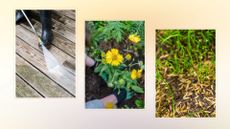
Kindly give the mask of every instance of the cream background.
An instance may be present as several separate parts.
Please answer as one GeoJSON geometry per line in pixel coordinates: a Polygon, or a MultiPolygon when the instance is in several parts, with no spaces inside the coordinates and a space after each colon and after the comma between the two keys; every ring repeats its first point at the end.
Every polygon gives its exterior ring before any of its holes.
{"type": "Polygon", "coordinates": [[[229,37],[230,21],[230,2],[227,0],[112,0],[34,0],[8,0],[6,1],[1,1],[0,20],[0,45],[0,67],[0,129],[143,129],[205,129],[226,129],[229,127],[230,105],[230,84],[229,79],[230,67],[230,41],[229,37]],[[163,119],[155,118],[155,108],[154,104],[155,96],[154,56],[155,50],[155,29],[188,29],[216,29],[217,34],[216,39],[217,65],[217,117],[209,119],[190,118],[190,119],[183,118],[175,119],[163,119]],[[76,9],[77,18],[76,27],[77,36],[76,37],[77,67],[76,71],[77,75],[77,92],[76,90],[77,97],[73,99],[16,99],[15,94],[15,8],[42,9],[50,8],[55,9],[76,9]],[[145,20],[146,36],[146,47],[145,51],[146,57],[146,76],[145,85],[146,89],[145,96],[145,109],[141,110],[88,110],[84,109],[84,34],[84,20],[145,20]]]}

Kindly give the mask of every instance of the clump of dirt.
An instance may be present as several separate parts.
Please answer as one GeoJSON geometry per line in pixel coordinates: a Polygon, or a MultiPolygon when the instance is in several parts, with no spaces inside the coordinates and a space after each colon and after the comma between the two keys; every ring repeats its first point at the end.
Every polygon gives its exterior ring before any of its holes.
{"type": "Polygon", "coordinates": [[[94,73],[94,72],[93,68],[86,67],[86,74],[85,78],[86,82],[85,80],[86,85],[85,83],[86,93],[86,98],[85,96],[86,102],[94,99],[100,99],[106,96],[111,94],[112,93],[112,89],[106,86],[108,85],[106,83],[98,74],[94,73]]]}

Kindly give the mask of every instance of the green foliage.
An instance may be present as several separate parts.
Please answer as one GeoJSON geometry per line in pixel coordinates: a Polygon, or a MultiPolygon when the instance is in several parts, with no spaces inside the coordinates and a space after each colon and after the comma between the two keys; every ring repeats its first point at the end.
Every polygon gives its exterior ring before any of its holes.
{"type": "MultiPolygon", "coordinates": [[[[202,62],[205,60],[215,60],[215,54],[213,54],[213,51],[215,51],[215,44],[210,43],[214,43],[215,37],[215,31],[213,30],[203,30],[199,31],[195,30],[165,30],[162,34],[158,34],[158,46],[159,50],[158,50],[161,56],[164,55],[168,54],[167,60],[165,60],[161,61],[161,64],[167,62],[170,67],[170,72],[176,74],[184,73],[185,72],[190,68],[194,66],[194,64],[199,64],[197,63],[202,62]]],[[[160,57],[157,57],[157,62],[161,60],[160,57]]],[[[160,67],[157,63],[158,69],[160,67]]]]}
{"type": "Polygon", "coordinates": [[[105,63],[101,63],[95,68],[95,72],[99,74],[107,83],[108,87],[115,88],[117,89],[124,88],[129,92],[144,93],[144,91],[142,87],[140,87],[137,80],[133,80],[131,79],[131,75],[130,71],[128,71],[125,67],[127,66],[124,64],[119,65],[121,66],[115,67],[105,63]]]}
{"type": "Polygon", "coordinates": [[[101,42],[113,41],[113,40],[120,44],[124,39],[124,37],[126,37],[131,33],[138,33],[141,37],[143,43],[144,41],[144,22],[142,21],[92,21],[88,23],[88,26],[92,35],[92,37],[91,41],[95,48],[101,42]]]}
{"type": "Polygon", "coordinates": [[[156,69],[157,67],[156,77],[159,82],[163,81],[162,80],[161,76],[164,74],[162,69],[167,68],[168,72],[168,74],[181,74],[192,71],[197,73],[198,75],[197,76],[200,83],[204,82],[205,78],[205,76],[209,75],[211,71],[210,70],[215,63],[215,30],[166,30],[159,32],[158,31],[157,40],[158,38],[157,50],[159,54],[157,55],[156,62],[156,69]],[[168,55],[166,59],[162,60],[160,56],[168,55]],[[207,60],[208,60],[212,61],[208,64],[210,65],[203,63],[207,60]]]}

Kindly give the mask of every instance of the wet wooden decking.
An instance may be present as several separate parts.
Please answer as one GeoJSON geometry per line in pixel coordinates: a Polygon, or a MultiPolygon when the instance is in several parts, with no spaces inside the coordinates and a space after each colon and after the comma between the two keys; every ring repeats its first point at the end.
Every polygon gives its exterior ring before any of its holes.
{"type": "MultiPolygon", "coordinates": [[[[38,42],[36,37],[28,23],[25,21],[17,25],[16,26],[16,96],[19,97],[71,97],[75,97],[75,11],[71,10],[58,10],[56,11],[52,11],[52,18],[54,39],[51,47],[49,50],[54,56],[62,66],[65,70],[64,72],[54,73],[49,72],[47,68],[43,52],[38,46],[38,42]]],[[[40,36],[41,32],[41,24],[39,21],[39,15],[37,11],[32,11],[33,18],[31,18],[32,23],[40,36]]]]}

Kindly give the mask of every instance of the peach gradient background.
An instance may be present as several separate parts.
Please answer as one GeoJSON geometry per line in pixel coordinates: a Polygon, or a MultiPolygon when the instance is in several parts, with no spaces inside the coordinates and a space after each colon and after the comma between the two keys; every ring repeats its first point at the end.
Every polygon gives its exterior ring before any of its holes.
{"type": "Polygon", "coordinates": [[[0,129],[226,129],[229,127],[230,105],[230,84],[229,80],[230,52],[230,2],[227,0],[42,0],[8,0],[6,1],[1,1],[0,16],[0,36],[1,34],[0,43],[0,98],[0,129]],[[217,117],[209,119],[192,118],[166,119],[155,118],[155,108],[154,104],[155,96],[154,56],[155,50],[155,29],[188,29],[216,29],[217,37],[216,36],[217,66],[217,117]],[[15,10],[16,8],[41,9],[45,9],[49,8],[56,9],[76,9],[77,15],[76,29],[77,34],[76,39],[77,67],[76,71],[77,75],[76,98],[64,99],[16,99],[15,94],[15,10]],[[84,32],[84,20],[145,20],[146,34],[146,71],[145,90],[145,109],[141,110],[85,110],[84,107],[84,32]]]}

